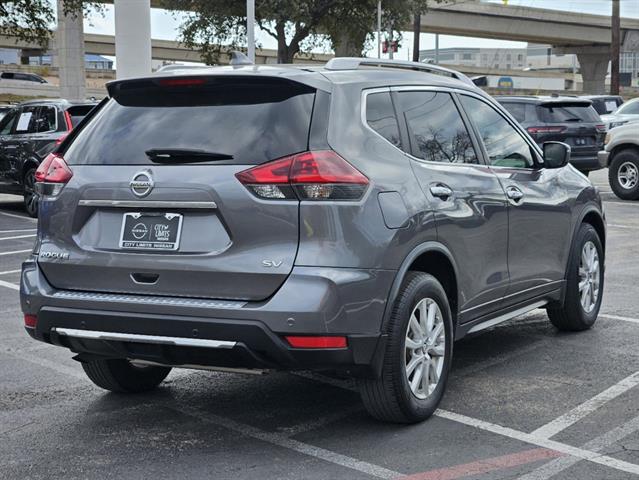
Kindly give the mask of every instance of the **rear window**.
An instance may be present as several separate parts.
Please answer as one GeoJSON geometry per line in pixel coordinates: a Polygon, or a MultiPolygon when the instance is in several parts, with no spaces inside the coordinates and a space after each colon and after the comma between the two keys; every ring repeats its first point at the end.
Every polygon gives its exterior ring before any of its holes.
{"type": "Polygon", "coordinates": [[[526,104],[524,103],[505,102],[501,104],[519,123],[526,121],[526,104]]]}
{"type": "Polygon", "coordinates": [[[288,81],[265,78],[261,79],[202,77],[206,79],[206,84],[180,85],[175,82],[168,86],[157,85],[163,80],[148,80],[124,83],[111,91],[113,97],[79,133],[66,152],[65,157],[69,164],[138,165],[152,164],[145,151],[168,149],[201,150],[233,158],[212,162],[216,164],[258,164],[307,149],[315,90],[307,86],[288,81]]]}
{"type": "Polygon", "coordinates": [[[589,105],[577,104],[570,104],[554,103],[551,105],[542,105],[538,107],[539,116],[541,121],[547,123],[587,122],[592,123],[600,122],[599,116],[593,107],[589,105]]]}

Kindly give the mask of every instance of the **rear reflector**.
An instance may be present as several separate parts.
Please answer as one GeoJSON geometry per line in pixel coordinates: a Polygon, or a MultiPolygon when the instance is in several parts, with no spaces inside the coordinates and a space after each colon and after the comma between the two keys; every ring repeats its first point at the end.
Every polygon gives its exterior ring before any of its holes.
{"type": "Polygon", "coordinates": [[[369,181],[366,177],[335,152],[330,150],[304,152],[272,161],[235,174],[239,181],[260,198],[269,199],[331,200],[357,200],[362,197],[368,186],[369,181]]]}
{"type": "Polygon", "coordinates": [[[561,133],[567,129],[563,126],[533,126],[531,127],[527,127],[527,131],[531,134],[535,134],[556,133],[561,133]]]}
{"type": "Polygon", "coordinates": [[[36,328],[37,322],[37,315],[25,314],[24,317],[24,323],[25,327],[30,328],[36,328]]]}
{"type": "Polygon", "coordinates": [[[328,348],[347,348],[347,338],[343,336],[286,336],[285,338],[292,347],[297,348],[319,349],[328,348]]]}

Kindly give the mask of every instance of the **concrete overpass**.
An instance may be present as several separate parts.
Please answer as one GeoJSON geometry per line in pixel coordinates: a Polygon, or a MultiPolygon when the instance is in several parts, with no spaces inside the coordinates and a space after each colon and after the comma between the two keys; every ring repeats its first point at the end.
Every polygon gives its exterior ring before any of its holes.
{"type": "MultiPolygon", "coordinates": [[[[175,41],[152,39],[152,59],[185,62],[201,62],[200,52],[188,48],[179,42],[175,41]]],[[[102,55],[115,56],[115,39],[113,35],[90,34],[84,34],[84,48],[86,53],[102,55]]],[[[41,53],[43,49],[39,44],[19,39],[13,36],[0,35],[0,48],[13,48],[20,49],[33,55],[37,52],[41,53]]],[[[322,64],[328,61],[334,55],[320,54],[299,54],[295,60],[296,63],[315,63],[322,64]]],[[[277,51],[273,49],[256,49],[256,63],[277,63],[277,51]]],[[[228,56],[223,54],[220,58],[220,64],[228,64],[228,56]]],[[[47,48],[47,50],[56,51],[55,40],[47,48]]]]}

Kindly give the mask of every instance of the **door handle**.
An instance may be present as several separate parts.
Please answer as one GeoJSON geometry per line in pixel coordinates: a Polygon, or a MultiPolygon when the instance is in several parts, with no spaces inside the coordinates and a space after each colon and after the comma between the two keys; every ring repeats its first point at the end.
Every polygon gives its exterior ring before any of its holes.
{"type": "Polygon", "coordinates": [[[445,200],[453,195],[453,190],[447,186],[442,184],[436,184],[430,186],[430,191],[433,196],[440,198],[445,200]]]}
{"type": "Polygon", "coordinates": [[[506,190],[506,193],[509,199],[514,200],[512,201],[517,202],[523,199],[524,195],[524,194],[521,190],[516,187],[512,186],[508,186],[506,190]]]}

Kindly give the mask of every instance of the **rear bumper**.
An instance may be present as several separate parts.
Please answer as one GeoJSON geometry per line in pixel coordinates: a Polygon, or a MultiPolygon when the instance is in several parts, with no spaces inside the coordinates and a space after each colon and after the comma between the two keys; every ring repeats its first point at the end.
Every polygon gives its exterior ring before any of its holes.
{"type": "Polygon", "coordinates": [[[609,152],[605,150],[602,150],[598,152],[598,159],[601,166],[602,164],[602,168],[609,166],[610,152],[609,152]]]}
{"type": "Polygon", "coordinates": [[[34,339],[68,348],[86,358],[93,356],[141,360],[176,366],[194,365],[198,366],[253,369],[314,370],[333,369],[360,376],[375,376],[381,366],[385,341],[380,331],[385,304],[395,272],[362,270],[296,267],[286,282],[273,297],[263,302],[216,302],[174,298],[152,301],[155,297],[60,291],[50,285],[34,261],[28,261],[22,266],[21,297],[23,312],[38,316],[36,329],[26,329],[34,339]],[[346,335],[348,344],[346,348],[320,349],[293,349],[284,339],[284,335],[346,335]]]}

